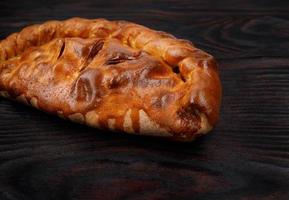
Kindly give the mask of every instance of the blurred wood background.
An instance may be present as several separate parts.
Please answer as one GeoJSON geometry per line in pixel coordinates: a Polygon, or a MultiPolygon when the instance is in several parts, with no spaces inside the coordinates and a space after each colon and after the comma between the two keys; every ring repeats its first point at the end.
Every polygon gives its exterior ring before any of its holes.
{"type": "Polygon", "coordinates": [[[289,1],[283,0],[268,1],[248,0],[182,0],[163,0],[159,1],[147,0],[107,0],[103,1],[65,0],[50,0],[26,1],[0,0],[0,38],[2,39],[28,25],[42,22],[52,19],[65,19],[76,16],[88,18],[100,18],[129,20],[155,29],[169,32],[180,38],[188,39],[198,47],[212,54],[217,58],[224,92],[220,122],[212,133],[192,143],[176,143],[148,138],[106,132],[71,123],[43,113],[34,109],[0,98],[0,200],[31,200],[102,199],[181,199],[200,200],[204,199],[225,200],[289,199],[289,1]]]}

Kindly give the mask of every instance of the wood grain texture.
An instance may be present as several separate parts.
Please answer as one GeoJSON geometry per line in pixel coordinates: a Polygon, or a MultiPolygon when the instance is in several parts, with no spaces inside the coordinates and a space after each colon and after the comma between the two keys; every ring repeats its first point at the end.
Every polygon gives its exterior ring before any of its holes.
{"type": "Polygon", "coordinates": [[[0,200],[16,200],[113,199],[219,199],[226,200],[289,199],[289,41],[289,1],[228,0],[216,1],[187,0],[183,1],[172,0],[166,1],[139,0],[133,1],[126,0],[121,2],[112,0],[100,1],[55,1],[0,1],[0,34],[1,38],[30,24],[43,22],[49,19],[64,19],[74,16],[91,18],[104,17],[110,19],[124,19],[140,23],[155,29],[167,31],[181,38],[189,39],[199,47],[213,54],[219,60],[220,72],[224,94],[220,122],[213,132],[193,143],[181,144],[149,138],[112,133],[82,126],[45,114],[37,110],[0,98],[0,200]]]}

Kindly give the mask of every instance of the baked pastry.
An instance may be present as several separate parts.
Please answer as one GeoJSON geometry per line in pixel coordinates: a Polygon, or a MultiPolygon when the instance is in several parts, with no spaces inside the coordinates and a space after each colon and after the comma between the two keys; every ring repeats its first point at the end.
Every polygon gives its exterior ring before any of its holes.
{"type": "Polygon", "coordinates": [[[73,18],[65,21],[49,21],[43,24],[26,27],[21,32],[13,34],[0,42],[0,91],[1,96],[16,100],[33,106],[49,113],[56,114],[67,119],[94,127],[144,135],[164,136],[177,140],[191,141],[198,136],[206,133],[212,129],[218,119],[221,95],[221,86],[215,60],[212,56],[193,46],[189,41],[177,39],[172,35],[159,31],[155,31],[140,25],[124,21],[108,21],[104,19],[96,19],[92,20],[77,18],[73,18]]]}

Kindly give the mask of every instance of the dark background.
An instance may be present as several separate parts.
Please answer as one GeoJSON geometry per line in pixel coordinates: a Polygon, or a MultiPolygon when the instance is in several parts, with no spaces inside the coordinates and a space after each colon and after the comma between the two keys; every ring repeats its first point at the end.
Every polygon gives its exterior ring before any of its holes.
{"type": "Polygon", "coordinates": [[[191,40],[195,45],[214,55],[219,62],[220,74],[223,86],[223,100],[220,122],[212,133],[192,143],[176,143],[149,138],[105,132],[75,124],[47,115],[37,110],[0,98],[0,200],[19,200],[112,199],[182,199],[199,200],[204,199],[221,200],[289,199],[289,41],[289,0],[263,1],[252,0],[192,1],[169,0],[165,1],[139,0],[123,0],[90,1],[78,0],[24,1],[0,0],[0,37],[4,38],[10,34],[28,25],[52,19],[65,19],[75,16],[90,18],[124,19],[145,25],[152,28],[169,32],[180,38],[191,40]]]}

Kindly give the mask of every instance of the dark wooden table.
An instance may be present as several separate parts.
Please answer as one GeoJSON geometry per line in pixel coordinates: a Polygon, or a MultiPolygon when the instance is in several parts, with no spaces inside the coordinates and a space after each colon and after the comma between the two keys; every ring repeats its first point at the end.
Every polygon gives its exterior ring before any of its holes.
{"type": "Polygon", "coordinates": [[[71,123],[4,99],[0,98],[0,200],[13,200],[118,199],[199,199],[226,200],[289,199],[289,1],[283,0],[268,1],[246,0],[212,0],[208,1],[198,0],[166,0],[161,1],[145,0],[107,0],[103,1],[65,0],[50,0],[26,1],[0,0],[0,37],[4,38],[9,34],[19,30],[29,24],[39,23],[51,19],[65,19],[75,16],[90,18],[124,19],[145,25],[152,28],[169,32],[180,38],[190,39],[197,46],[214,55],[219,60],[221,77],[224,91],[221,118],[219,123],[212,133],[192,143],[182,144],[148,138],[105,132],[71,123]]]}

